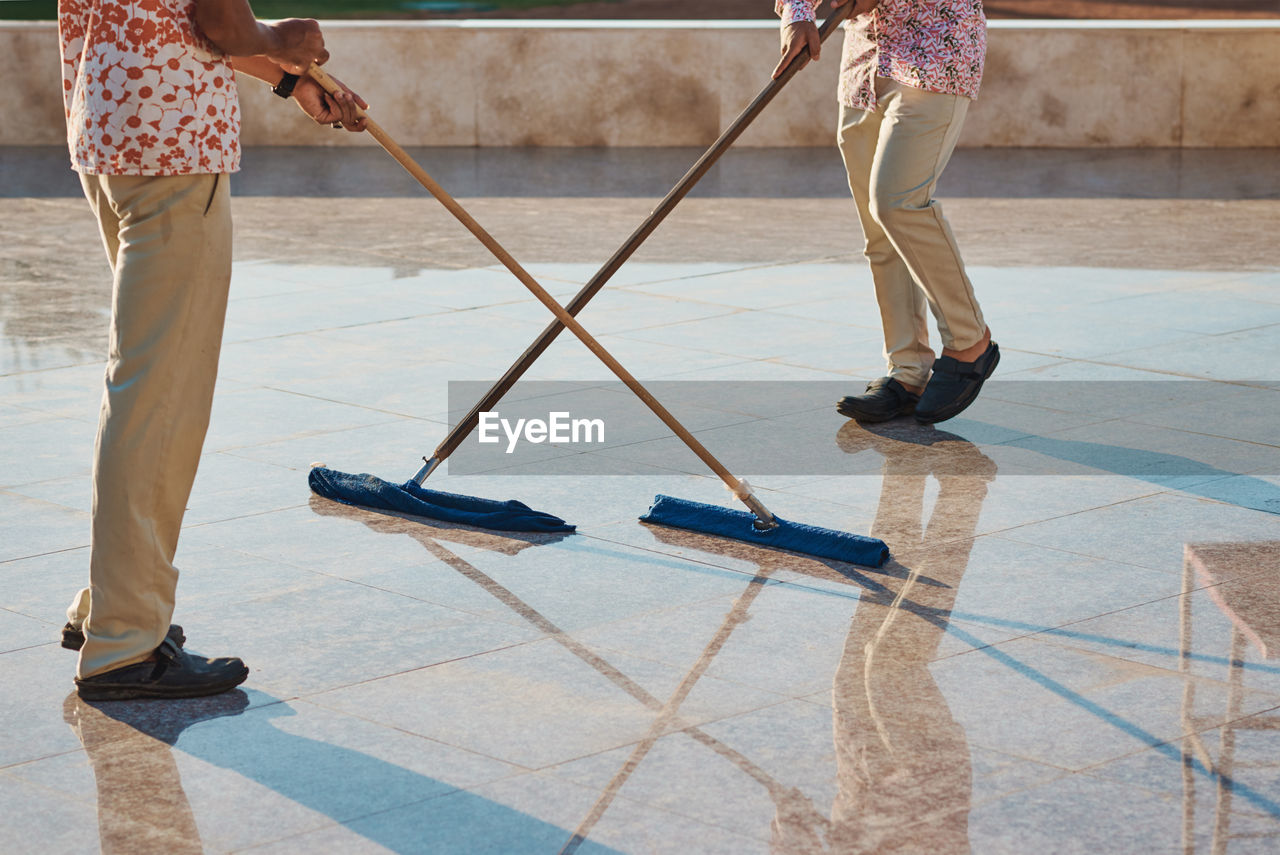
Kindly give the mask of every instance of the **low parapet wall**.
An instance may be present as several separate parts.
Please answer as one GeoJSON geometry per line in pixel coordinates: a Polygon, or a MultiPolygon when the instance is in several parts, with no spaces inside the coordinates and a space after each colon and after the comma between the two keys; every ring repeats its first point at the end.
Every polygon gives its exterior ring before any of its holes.
{"type": "MultiPolygon", "coordinates": [[[[768,21],[428,21],[332,22],[324,24],[332,57],[329,69],[367,97],[378,120],[404,145],[549,146],[671,146],[708,144],[764,86],[778,54],[777,27],[768,21]]],[[[971,108],[961,146],[1077,147],[1280,147],[1280,21],[991,21],[986,74],[979,99],[971,108]]],[[[51,23],[0,23],[0,145],[59,144],[64,138],[55,25],[51,23]]],[[[833,36],[822,59],[794,79],[740,141],[741,146],[809,146],[830,144],[836,120],[835,92],[840,38],[833,36]]],[[[283,104],[258,81],[241,78],[246,145],[361,145],[365,141],[317,127],[283,104]]]]}

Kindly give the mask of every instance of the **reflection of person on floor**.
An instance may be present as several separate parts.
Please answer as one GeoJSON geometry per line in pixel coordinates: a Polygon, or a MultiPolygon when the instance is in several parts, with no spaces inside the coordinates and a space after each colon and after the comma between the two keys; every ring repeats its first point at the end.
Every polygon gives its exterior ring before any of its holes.
{"type": "MultiPolygon", "coordinates": [[[[981,0],[833,0],[833,6],[856,3],[847,27],[839,88],[840,111],[838,140],[862,227],[884,331],[888,375],[869,384],[864,394],[843,398],[837,410],[860,421],[875,422],[913,413],[918,421],[929,424],[954,417],[972,402],[999,359],[950,228],[933,193],[959,137],[969,101],[976,98],[984,65],[986,28],[981,0]],[[926,302],[936,320],[944,351],[937,362],[928,340],[926,302]]],[[[775,7],[782,20],[782,57],[774,77],[807,45],[815,60],[821,51],[814,11],[820,0],[776,0],[775,7]]]]}
{"type": "Polygon", "coordinates": [[[884,590],[864,592],[859,599],[833,687],[834,732],[838,788],[833,804],[827,851],[835,853],[888,853],[906,851],[953,853],[969,851],[967,821],[971,792],[971,771],[967,740],[927,667],[937,653],[967,563],[988,483],[995,475],[996,465],[973,445],[953,435],[930,431],[922,444],[875,435],[853,424],[841,431],[840,444],[847,451],[867,443],[884,453],[882,493],[872,534],[891,543],[895,553],[907,555],[910,566],[904,576],[876,576],[884,590]],[[927,527],[922,523],[929,474],[938,482],[938,492],[927,527]]]}
{"type": "Polygon", "coordinates": [[[114,279],[108,362],[94,458],[90,584],[69,607],[63,645],[80,651],[77,684],[83,697],[97,699],[188,696],[224,691],[243,681],[248,671],[239,659],[208,659],[185,652],[180,631],[170,627],[177,576],[173,562],[183,516],[208,425],[231,272],[231,230],[228,177],[239,168],[239,107],[233,67],[273,85],[276,94],[292,98],[316,121],[362,131],[353,92],[330,98],[304,73],[309,63],[329,58],[316,21],[295,19],[259,24],[245,0],[187,0],[126,4],[93,0],[59,0],[59,21],[70,159],[98,221],[114,279]]]}
{"type": "Polygon", "coordinates": [[[86,703],[74,692],[63,703],[63,717],[78,737],[88,757],[96,784],[100,839],[102,855],[145,855],[149,853],[199,853],[204,851],[193,813],[184,791],[171,749],[184,729],[193,724],[226,715],[237,715],[248,706],[248,697],[241,692],[232,692],[210,701],[188,702],[168,708],[162,716],[152,715],[138,704],[119,704],[96,707],[86,703]]]}

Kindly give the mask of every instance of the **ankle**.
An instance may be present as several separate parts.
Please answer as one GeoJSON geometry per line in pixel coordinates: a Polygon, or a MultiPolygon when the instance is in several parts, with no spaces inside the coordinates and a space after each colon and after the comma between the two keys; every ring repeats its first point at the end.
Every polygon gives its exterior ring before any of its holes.
{"type": "Polygon", "coordinates": [[[942,351],[942,356],[947,356],[962,362],[971,362],[979,358],[986,350],[990,344],[992,336],[989,327],[984,329],[984,333],[980,340],[971,346],[962,350],[957,350],[945,347],[942,351]]]}

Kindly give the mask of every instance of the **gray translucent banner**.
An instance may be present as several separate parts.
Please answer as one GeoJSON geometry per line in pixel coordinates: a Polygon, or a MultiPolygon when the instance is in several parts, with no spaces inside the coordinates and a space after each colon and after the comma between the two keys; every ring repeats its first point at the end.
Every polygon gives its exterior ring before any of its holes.
{"type": "MultiPolygon", "coordinates": [[[[1260,478],[1280,473],[1280,383],[1201,381],[988,381],[978,401],[957,418],[935,426],[918,425],[910,417],[868,426],[841,417],[834,409],[839,398],[861,391],[862,382],[732,382],[664,381],[645,385],[730,470],[739,475],[808,476],[851,474],[1016,475],[1125,475],[1174,487],[1245,474],[1260,478]]],[[[707,474],[708,470],[638,398],[620,382],[519,382],[447,461],[449,474],[572,475],[651,475],[674,471],[707,474]]],[[[455,423],[489,390],[488,382],[450,382],[448,391],[451,423],[455,423]]]]}

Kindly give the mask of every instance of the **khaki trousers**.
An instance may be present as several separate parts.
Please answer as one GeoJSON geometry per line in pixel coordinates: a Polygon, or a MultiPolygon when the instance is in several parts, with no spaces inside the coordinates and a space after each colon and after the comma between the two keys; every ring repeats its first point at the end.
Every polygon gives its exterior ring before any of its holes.
{"type": "Polygon", "coordinates": [[[943,346],[962,350],[980,341],[986,326],[949,225],[932,193],[957,143],[969,102],[965,97],[919,90],[879,76],[876,80],[878,106],[873,112],[841,107],[838,140],[865,237],[865,254],[869,262],[882,321],[888,375],[907,385],[925,386],[936,355],[929,345],[926,302],[936,321],[943,346]]]}
{"type": "Polygon", "coordinates": [[[179,533],[209,421],[231,273],[231,228],[228,175],[197,175],[164,177],[82,175],[83,189],[98,220],[114,280],[108,359],[94,458],[89,588],[79,593],[68,610],[68,621],[86,634],[77,673],[82,678],[146,659],[165,637],[173,612],[178,571],[173,564],[179,533]]]}

